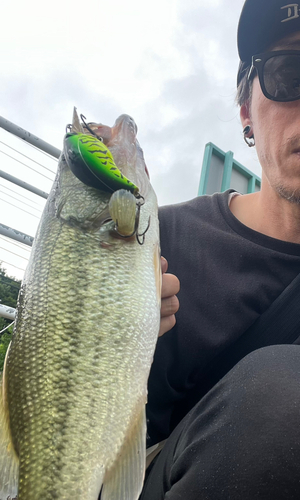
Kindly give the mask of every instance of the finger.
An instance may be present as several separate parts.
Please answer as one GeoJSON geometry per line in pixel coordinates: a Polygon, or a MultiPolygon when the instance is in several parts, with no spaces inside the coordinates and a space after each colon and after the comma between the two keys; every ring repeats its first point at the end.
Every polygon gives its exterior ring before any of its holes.
{"type": "Polygon", "coordinates": [[[172,315],[161,319],[159,334],[159,336],[161,336],[165,333],[173,328],[176,322],[176,320],[175,315],[172,315]]]}
{"type": "Polygon", "coordinates": [[[170,316],[174,314],[178,311],[179,307],[179,301],[176,295],[172,296],[161,300],[161,318],[166,318],[164,317],[170,316]]]}
{"type": "Polygon", "coordinates": [[[166,273],[168,268],[168,262],[165,258],[161,256],[161,267],[162,273],[166,273]]]}
{"type": "Polygon", "coordinates": [[[180,288],[180,284],[179,280],[175,275],[171,274],[163,274],[162,277],[162,290],[161,295],[162,299],[168,297],[175,295],[179,292],[180,288]]]}

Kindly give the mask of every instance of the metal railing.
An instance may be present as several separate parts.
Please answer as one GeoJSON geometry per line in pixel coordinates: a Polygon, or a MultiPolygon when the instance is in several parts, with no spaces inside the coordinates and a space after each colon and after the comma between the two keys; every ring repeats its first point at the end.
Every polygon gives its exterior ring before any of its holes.
{"type": "Polygon", "coordinates": [[[15,319],[16,309],[9,306],[3,305],[5,304],[0,304],[0,317],[2,317],[6,319],[14,320],[15,319]]]}
{"type": "Polygon", "coordinates": [[[44,141],[38,137],[0,116],[0,127],[14,135],[33,145],[39,149],[43,151],[56,158],[59,158],[61,151],[57,148],[44,141]]]}
{"type": "MultiPolygon", "coordinates": [[[[57,159],[58,159],[62,151],[24,129],[0,116],[0,127],[42,151],[57,159]]],[[[33,243],[34,237],[27,234],[19,230],[10,227],[0,222],[0,235],[1,235],[24,244],[31,247],[33,243]]],[[[1,170],[0,171],[0,177],[10,182],[45,199],[46,200],[49,194],[1,170]]],[[[13,320],[15,319],[15,309],[0,303],[0,317],[13,320]]]]}

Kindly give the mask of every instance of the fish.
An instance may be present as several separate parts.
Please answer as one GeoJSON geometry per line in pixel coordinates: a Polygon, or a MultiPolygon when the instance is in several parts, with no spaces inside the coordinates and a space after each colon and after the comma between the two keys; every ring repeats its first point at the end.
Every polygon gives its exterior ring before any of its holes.
{"type": "MultiPolygon", "coordinates": [[[[66,149],[60,157],[56,177],[43,212],[19,294],[16,321],[11,342],[6,357],[0,393],[0,500],[18,496],[18,500],[97,500],[101,490],[101,500],[137,500],[142,489],[146,462],[146,428],[145,407],[147,400],[147,381],[158,335],[160,318],[161,276],[157,198],[149,179],[142,149],[137,139],[137,127],[130,115],[120,115],[112,127],[95,123],[87,132],[104,142],[121,173],[138,187],[138,197],[123,189],[112,192],[84,184],[72,171],[66,159],[66,149]],[[132,211],[133,199],[136,209],[132,211]]],[[[73,125],[75,132],[83,132],[74,109],[73,125]]]]}

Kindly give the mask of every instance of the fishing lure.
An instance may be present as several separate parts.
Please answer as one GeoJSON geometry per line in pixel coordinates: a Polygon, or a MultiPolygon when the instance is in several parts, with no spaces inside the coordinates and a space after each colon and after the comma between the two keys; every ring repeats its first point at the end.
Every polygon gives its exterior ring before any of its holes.
{"type": "Polygon", "coordinates": [[[149,228],[150,224],[150,218],[146,229],[141,233],[138,232],[141,207],[145,201],[143,197],[139,192],[139,188],[122,173],[115,164],[113,156],[110,151],[96,134],[89,124],[85,122],[85,117],[80,115],[83,125],[80,123],[76,108],[74,108],[72,125],[67,125],[67,132],[64,139],[64,147],[63,151],[67,164],[75,176],[86,185],[105,191],[113,192],[109,205],[109,213],[111,218],[115,223],[115,230],[122,238],[129,238],[135,235],[139,244],[143,245],[145,239],[145,235],[149,228]],[[85,134],[85,129],[89,132],[85,134]]]}
{"type": "Polygon", "coordinates": [[[68,165],[75,176],[85,184],[95,188],[111,192],[121,189],[129,190],[134,196],[138,196],[139,192],[139,188],[122,173],[115,164],[112,154],[109,150],[99,138],[92,135],[81,133],[74,133],[71,131],[65,135],[64,142],[64,155],[68,165]]]}

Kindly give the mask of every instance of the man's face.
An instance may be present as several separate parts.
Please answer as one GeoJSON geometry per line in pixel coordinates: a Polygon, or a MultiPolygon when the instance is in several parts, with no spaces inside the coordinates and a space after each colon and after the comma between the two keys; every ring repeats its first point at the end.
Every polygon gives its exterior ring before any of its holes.
{"type": "MultiPolygon", "coordinates": [[[[257,75],[253,82],[252,96],[250,107],[246,105],[242,106],[241,111],[241,117],[243,126],[250,124],[254,134],[257,152],[262,168],[264,181],[267,180],[268,184],[281,196],[300,203],[300,100],[289,102],[275,102],[268,99],[262,93],[257,75]]],[[[275,46],[271,47],[270,50],[276,50],[289,49],[300,50],[300,31],[282,41],[275,46]]]]}

